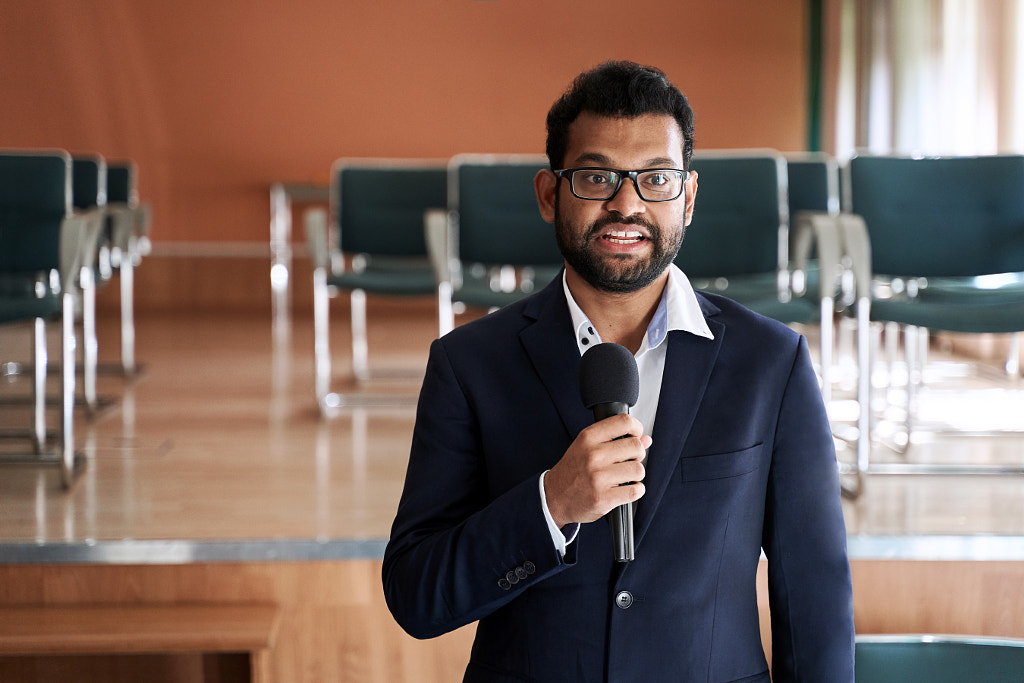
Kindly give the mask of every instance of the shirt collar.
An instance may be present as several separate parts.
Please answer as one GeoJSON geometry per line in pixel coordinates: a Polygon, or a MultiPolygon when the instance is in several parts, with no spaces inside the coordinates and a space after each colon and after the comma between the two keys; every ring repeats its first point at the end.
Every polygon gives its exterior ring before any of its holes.
{"type": "MultiPolygon", "coordinates": [[[[637,355],[641,355],[645,350],[656,348],[664,342],[669,331],[682,331],[710,339],[714,338],[701,311],[696,295],[687,277],[675,264],[670,264],[668,272],[669,276],[662,298],[649,325],[640,349],[637,355]]],[[[601,342],[601,338],[585,314],[572,297],[563,271],[563,289],[570,312],[576,340],[581,355],[588,349],[601,342]]]]}

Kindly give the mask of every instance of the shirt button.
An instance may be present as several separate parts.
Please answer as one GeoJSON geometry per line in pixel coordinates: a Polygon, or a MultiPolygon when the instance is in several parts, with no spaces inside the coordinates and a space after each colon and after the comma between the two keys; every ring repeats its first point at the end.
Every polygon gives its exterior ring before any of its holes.
{"type": "Polygon", "coordinates": [[[633,603],[634,598],[629,591],[620,591],[615,597],[615,602],[618,607],[625,610],[629,608],[633,603]]]}

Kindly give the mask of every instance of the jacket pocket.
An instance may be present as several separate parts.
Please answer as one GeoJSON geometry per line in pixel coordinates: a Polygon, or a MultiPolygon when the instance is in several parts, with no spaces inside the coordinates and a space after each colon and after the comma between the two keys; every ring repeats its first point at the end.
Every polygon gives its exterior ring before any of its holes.
{"type": "Polygon", "coordinates": [[[681,458],[682,477],[684,482],[693,482],[734,477],[743,475],[758,469],[760,465],[760,458],[763,445],[760,443],[742,450],[718,454],[681,458]]]}

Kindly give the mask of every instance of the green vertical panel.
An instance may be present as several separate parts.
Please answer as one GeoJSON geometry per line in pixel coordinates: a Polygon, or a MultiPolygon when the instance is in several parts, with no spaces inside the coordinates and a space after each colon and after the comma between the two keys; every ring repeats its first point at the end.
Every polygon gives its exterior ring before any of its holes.
{"type": "Polygon", "coordinates": [[[808,0],[808,58],[807,62],[808,70],[807,105],[808,109],[807,150],[812,151],[821,151],[821,93],[823,46],[823,0],[808,0]]]}

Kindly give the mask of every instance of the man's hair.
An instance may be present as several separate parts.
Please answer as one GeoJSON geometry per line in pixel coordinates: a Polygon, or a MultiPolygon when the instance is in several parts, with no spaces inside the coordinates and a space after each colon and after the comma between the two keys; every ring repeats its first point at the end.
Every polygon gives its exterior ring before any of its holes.
{"type": "Polygon", "coordinates": [[[689,170],[694,144],[694,115],[686,97],[670,82],[661,70],[627,61],[609,61],[577,76],[570,88],[554,103],[547,116],[547,134],[546,151],[552,171],[561,169],[568,144],[569,127],[581,113],[588,112],[601,116],[619,118],[634,118],[647,114],[664,114],[674,117],[684,136],[683,151],[683,170],[689,170]]]}

